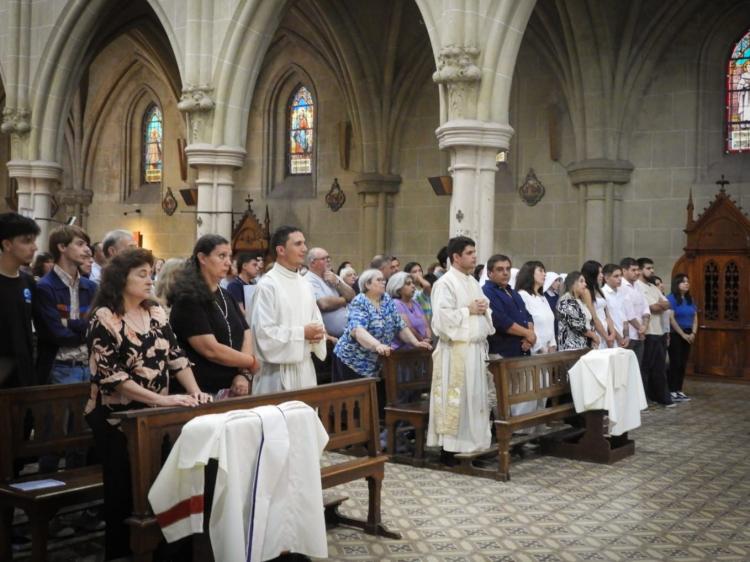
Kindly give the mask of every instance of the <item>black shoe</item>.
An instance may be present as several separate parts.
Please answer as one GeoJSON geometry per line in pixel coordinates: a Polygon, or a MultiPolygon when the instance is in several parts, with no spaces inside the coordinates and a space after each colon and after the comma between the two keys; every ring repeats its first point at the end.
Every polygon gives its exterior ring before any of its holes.
{"type": "Polygon", "coordinates": [[[455,457],[455,453],[446,451],[441,449],[440,458],[440,462],[445,465],[449,467],[453,467],[459,464],[459,461],[455,457]]]}

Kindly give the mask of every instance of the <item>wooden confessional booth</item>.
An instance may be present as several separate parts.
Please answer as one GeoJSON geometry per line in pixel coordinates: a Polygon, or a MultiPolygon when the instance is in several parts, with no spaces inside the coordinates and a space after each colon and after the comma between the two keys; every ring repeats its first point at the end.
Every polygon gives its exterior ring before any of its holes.
{"type": "Polygon", "coordinates": [[[696,221],[693,217],[692,193],[689,200],[686,231],[687,241],[683,256],[676,262],[672,274],[687,273],[690,283],[690,292],[697,304],[699,330],[692,350],[686,374],[718,379],[750,382],[750,220],[729,196],[722,185],[714,200],[696,221]]]}
{"type": "Polygon", "coordinates": [[[235,227],[232,236],[232,250],[234,257],[243,252],[259,252],[266,258],[268,254],[270,241],[270,221],[267,206],[266,209],[264,223],[261,223],[255,215],[251,206],[253,199],[249,198],[245,200],[249,206],[235,227]]]}

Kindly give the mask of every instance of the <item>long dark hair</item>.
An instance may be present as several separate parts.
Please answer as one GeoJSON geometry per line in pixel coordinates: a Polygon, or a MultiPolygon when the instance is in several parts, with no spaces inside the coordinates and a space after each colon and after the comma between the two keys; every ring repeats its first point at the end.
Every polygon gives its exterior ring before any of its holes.
{"type": "Polygon", "coordinates": [[[167,295],[167,302],[170,307],[181,301],[204,303],[210,303],[214,297],[207,284],[202,274],[197,254],[209,255],[217,246],[230,243],[223,236],[215,234],[208,234],[200,237],[195,243],[192,253],[181,270],[177,272],[170,290],[167,295]]]}
{"type": "Polygon", "coordinates": [[[592,299],[592,303],[595,303],[597,293],[604,299],[604,295],[598,282],[598,276],[602,266],[598,261],[590,260],[584,263],[581,269],[581,273],[586,281],[587,287],[592,299]]]}
{"type": "MultiPolygon", "coordinates": [[[[679,286],[685,279],[688,279],[688,275],[684,273],[677,273],[673,278],[671,284],[671,292],[674,297],[677,304],[680,305],[682,304],[683,298],[680,291],[679,286]]],[[[692,297],[689,291],[683,296],[688,305],[692,305],[693,301],[692,297]]]]}
{"type": "MultiPolygon", "coordinates": [[[[100,281],[92,307],[92,311],[105,306],[120,317],[125,314],[123,296],[129,273],[134,269],[147,265],[153,267],[154,260],[152,251],[141,248],[134,248],[125,250],[113,257],[106,266],[102,268],[100,281]]],[[[140,305],[147,310],[152,306],[157,305],[156,301],[147,298],[140,305]]]]}
{"type": "Polygon", "coordinates": [[[534,289],[534,275],[537,268],[541,268],[546,273],[546,269],[543,263],[539,261],[528,261],[522,265],[516,277],[515,286],[515,290],[518,291],[524,290],[530,295],[538,294],[539,296],[543,295],[543,284],[535,294],[534,289]]]}

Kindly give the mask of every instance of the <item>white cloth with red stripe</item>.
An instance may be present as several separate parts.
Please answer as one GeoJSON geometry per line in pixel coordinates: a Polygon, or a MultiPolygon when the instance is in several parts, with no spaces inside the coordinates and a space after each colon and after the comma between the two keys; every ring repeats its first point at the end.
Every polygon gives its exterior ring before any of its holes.
{"type": "Polygon", "coordinates": [[[214,557],[217,561],[258,561],[272,559],[287,551],[323,558],[328,556],[319,460],[329,438],[314,410],[304,403],[293,401],[277,405],[197,417],[186,424],[149,492],[148,498],[167,541],[172,542],[203,530],[204,468],[212,458],[219,461],[209,527],[214,557]]]}

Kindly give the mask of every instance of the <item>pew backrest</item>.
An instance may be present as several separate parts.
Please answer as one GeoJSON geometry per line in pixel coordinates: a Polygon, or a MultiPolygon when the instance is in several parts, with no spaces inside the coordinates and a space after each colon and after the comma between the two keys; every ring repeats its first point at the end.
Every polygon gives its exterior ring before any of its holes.
{"type": "Polygon", "coordinates": [[[520,357],[507,358],[491,361],[488,367],[493,376],[498,400],[498,420],[508,420],[511,416],[510,406],[520,403],[547,398],[552,406],[558,404],[560,397],[570,394],[570,386],[568,378],[568,371],[589,349],[583,349],[520,357]]]}
{"type": "Polygon", "coordinates": [[[153,408],[116,413],[114,417],[121,420],[122,427],[128,438],[131,466],[139,468],[131,470],[133,482],[133,511],[135,516],[147,516],[150,512],[147,495],[183,426],[192,419],[201,415],[214,414],[295,400],[303,402],[316,409],[320,420],[329,435],[329,441],[325,450],[335,450],[354,445],[364,446],[369,456],[377,456],[380,451],[377,400],[374,379],[363,379],[326,385],[293,391],[233,398],[188,409],[180,408],[153,408]]]}
{"type": "Polygon", "coordinates": [[[390,406],[412,401],[409,397],[430,391],[432,378],[432,352],[424,349],[394,350],[389,356],[384,358],[382,371],[386,392],[386,405],[390,406]]]}
{"type": "Polygon", "coordinates": [[[4,482],[13,478],[14,462],[20,458],[31,458],[43,455],[62,455],[65,451],[77,449],[84,450],[94,445],[93,435],[84,418],[84,408],[90,394],[90,383],[78,383],[37,386],[0,390],[0,477],[4,482]]]}

